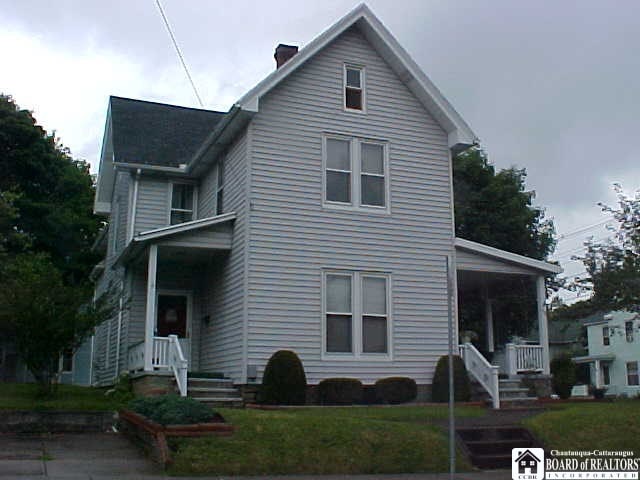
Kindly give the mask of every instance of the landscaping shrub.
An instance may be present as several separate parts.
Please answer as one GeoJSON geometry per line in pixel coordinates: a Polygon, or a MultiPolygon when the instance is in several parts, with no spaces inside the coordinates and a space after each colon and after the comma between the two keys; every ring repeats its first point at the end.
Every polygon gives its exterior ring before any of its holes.
{"type": "Polygon", "coordinates": [[[390,378],[379,379],[375,384],[376,395],[381,402],[392,404],[398,404],[408,402],[415,399],[417,395],[417,387],[416,383],[413,379],[406,377],[388,377],[390,378]]]}
{"type": "Polygon", "coordinates": [[[293,351],[281,350],[273,354],[268,362],[263,375],[262,386],[259,399],[262,403],[284,405],[301,405],[305,403],[306,397],[306,378],[303,366],[298,356],[293,351]]]}
{"type": "MultiPolygon", "coordinates": [[[[432,397],[434,402],[447,402],[449,398],[448,354],[440,358],[437,364],[434,375],[432,387],[432,397]]],[[[456,402],[465,401],[469,401],[471,396],[470,381],[464,362],[461,357],[453,355],[454,391],[454,398],[456,402]]]]}
{"type": "Polygon", "coordinates": [[[163,395],[159,396],[139,398],[134,400],[129,403],[129,409],[163,425],[181,424],[179,425],[202,423],[208,422],[214,418],[215,413],[210,407],[191,398],[174,395],[163,395]]]}
{"type": "Polygon", "coordinates": [[[563,399],[568,399],[571,395],[572,389],[576,382],[577,377],[576,370],[576,366],[571,357],[565,354],[553,360],[550,365],[552,376],[552,385],[553,389],[558,396],[563,399]]]}
{"type": "Polygon", "coordinates": [[[363,385],[359,380],[350,378],[331,378],[321,381],[318,385],[318,393],[321,404],[338,405],[349,405],[363,402],[363,385]]]}

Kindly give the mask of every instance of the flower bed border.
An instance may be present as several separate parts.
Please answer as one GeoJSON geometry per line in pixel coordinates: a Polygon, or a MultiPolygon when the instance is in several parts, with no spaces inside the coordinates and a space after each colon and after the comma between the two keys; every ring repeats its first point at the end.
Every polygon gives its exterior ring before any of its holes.
{"type": "Polygon", "coordinates": [[[129,410],[120,410],[119,415],[119,424],[123,433],[136,443],[141,443],[143,447],[155,461],[166,467],[172,462],[171,453],[167,443],[167,437],[230,436],[234,433],[235,427],[225,421],[221,415],[216,414],[216,422],[181,425],[162,425],[144,416],[129,410]]]}

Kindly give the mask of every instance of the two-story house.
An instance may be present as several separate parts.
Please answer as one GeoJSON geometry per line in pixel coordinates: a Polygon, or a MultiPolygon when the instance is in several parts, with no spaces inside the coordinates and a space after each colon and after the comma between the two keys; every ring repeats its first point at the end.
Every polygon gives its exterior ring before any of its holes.
{"type": "MultiPolygon", "coordinates": [[[[97,329],[94,354],[96,383],[110,383],[123,371],[134,371],[137,376],[172,375],[185,370],[220,373],[238,386],[259,382],[268,359],[278,349],[292,349],[301,357],[310,385],[329,377],[355,377],[368,384],[387,376],[409,376],[418,382],[421,398],[428,398],[436,361],[448,350],[448,261],[454,299],[458,288],[483,288],[486,301],[487,348],[496,350],[493,333],[500,320],[491,318],[490,282],[514,276],[530,279],[539,301],[538,327],[534,344],[518,345],[509,374],[531,368],[548,375],[544,276],[559,271],[559,267],[454,237],[451,156],[477,142],[475,134],[371,11],[362,4],[298,52],[297,47],[279,45],[275,54],[277,68],[224,113],[114,97],[110,98],[94,210],[109,217],[109,227],[101,244],[107,256],[95,272],[100,293],[110,284],[120,289],[123,300],[119,315],[97,329]]],[[[462,349],[475,373],[497,399],[497,370],[470,344],[462,349]]]]}
{"type": "Polygon", "coordinates": [[[640,319],[637,313],[626,311],[614,311],[586,324],[588,344],[588,355],[575,357],[574,361],[579,364],[585,363],[590,365],[592,385],[598,388],[606,388],[607,395],[616,395],[637,396],[640,392],[640,375],[639,371],[640,361],[640,319]]]}

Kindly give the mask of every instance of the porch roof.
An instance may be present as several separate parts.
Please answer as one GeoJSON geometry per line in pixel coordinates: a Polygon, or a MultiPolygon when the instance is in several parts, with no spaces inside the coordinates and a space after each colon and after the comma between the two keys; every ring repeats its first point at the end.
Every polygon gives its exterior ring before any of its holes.
{"type": "Polygon", "coordinates": [[[113,266],[124,265],[136,257],[149,244],[157,243],[177,247],[225,250],[230,250],[231,230],[215,232],[211,236],[204,236],[198,234],[210,228],[230,225],[236,218],[235,212],[230,212],[225,214],[214,216],[183,223],[141,232],[134,236],[127,246],[119,255],[113,266]]]}
{"type": "Polygon", "coordinates": [[[527,274],[531,275],[549,273],[561,273],[563,270],[560,266],[478,243],[460,238],[455,238],[456,258],[456,270],[467,270],[485,272],[504,273],[527,274]]]}
{"type": "Polygon", "coordinates": [[[595,355],[591,355],[575,357],[573,358],[574,362],[578,364],[589,363],[597,361],[612,361],[616,358],[614,354],[597,354],[595,355]]]}

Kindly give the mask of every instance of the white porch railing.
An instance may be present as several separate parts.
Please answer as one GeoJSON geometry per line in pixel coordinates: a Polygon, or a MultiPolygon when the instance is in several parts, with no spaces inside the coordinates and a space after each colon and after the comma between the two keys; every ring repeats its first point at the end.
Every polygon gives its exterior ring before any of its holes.
{"type": "Polygon", "coordinates": [[[167,357],[169,368],[173,371],[178,387],[181,396],[185,397],[187,394],[187,378],[188,362],[184,356],[177,335],[169,335],[168,340],[169,340],[168,359],[167,357]]]}
{"type": "Polygon", "coordinates": [[[463,359],[467,371],[476,378],[476,379],[490,395],[492,400],[493,408],[500,409],[499,384],[499,367],[491,365],[481,353],[470,343],[466,343],[459,346],[460,354],[463,359]]]}
{"type": "Polygon", "coordinates": [[[540,372],[544,371],[544,353],[542,345],[519,345],[508,343],[505,349],[505,359],[507,375],[515,375],[524,372],[540,372]]]}
{"type": "MultiPolygon", "coordinates": [[[[174,374],[181,396],[186,396],[187,392],[187,380],[188,362],[184,355],[180,342],[177,336],[173,335],[166,337],[153,337],[152,352],[152,366],[154,370],[169,370],[174,374]]],[[[145,348],[144,341],[133,346],[129,349],[128,356],[128,367],[130,371],[140,371],[144,370],[144,358],[145,348]]]]}

